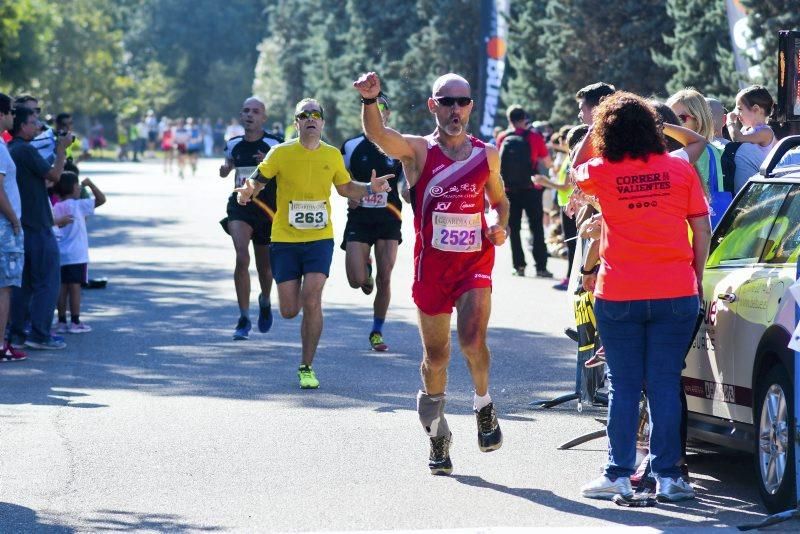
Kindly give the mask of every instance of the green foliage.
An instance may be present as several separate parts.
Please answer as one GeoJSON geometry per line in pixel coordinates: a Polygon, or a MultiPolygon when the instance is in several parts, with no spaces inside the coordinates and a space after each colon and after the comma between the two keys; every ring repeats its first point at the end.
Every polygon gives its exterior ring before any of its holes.
{"type": "Polygon", "coordinates": [[[126,48],[132,51],[129,61],[134,70],[143,71],[150,62],[156,61],[164,66],[164,72],[174,79],[175,101],[161,111],[172,115],[207,116],[215,117],[235,114],[244,99],[251,94],[253,74],[257,59],[257,46],[264,36],[266,22],[261,2],[250,0],[143,0],[131,1],[130,8],[133,12],[131,28],[126,37],[126,48]]]}
{"type": "Polygon", "coordinates": [[[797,0],[742,0],[743,5],[748,11],[748,24],[752,33],[757,39],[761,39],[762,57],[757,60],[762,69],[763,79],[757,81],[767,87],[774,98],[777,99],[777,85],[778,73],[777,60],[778,30],[800,30],[800,11],[797,0]]]}
{"type": "Polygon", "coordinates": [[[622,0],[604,3],[600,10],[595,0],[547,0],[546,19],[542,24],[545,30],[543,39],[546,46],[544,66],[546,76],[558,90],[551,118],[554,123],[561,124],[575,122],[576,108],[574,94],[581,87],[599,81],[610,83],[621,89],[648,96],[662,92],[670,75],[665,69],[656,64],[652,57],[653,53],[668,54],[668,49],[661,36],[672,31],[672,21],[666,14],[666,0],[622,0]]]}
{"type": "Polygon", "coordinates": [[[56,19],[56,10],[54,4],[33,0],[19,0],[0,3],[0,91],[12,94],[22,91],[34,91],[41,87],[39,75],[46,67],[48,45],[52,38],[52,27],[56,19]]]}
{"type": "Polygon", "coordinates": [[[694,87],[707,96],[714,97],[725,103],[731,105],[738,89],[738,78],[736,74],[732,48],[726,15],[725,0],[667,0],[667,12],[675,24],[674,32],[670,35],[664,35],[664,41],[671,52],[669,56],[654,53],[654,58],[657,64],[671,71],[672,75],[666,86],[667,92],[671,94],[686,87],[694,87]]]}
{"type": "MultiPolygon", "coordinates": [[[[335,144],[360,131],[360,106],[351,82],[362,72],[377,71],[393,105],[392,126],[403,132],[425,134],[433,129],[427,102],[432,82],[443,73],[457,72],[472,82],[476,97],[484,45],[480,30],[480,0],[179,0],[18,0],[0,3],[0,92],[30,92],[42,98],[50,113],[66,110],[93,116],[137,117],[149,109],[172,116],[230,117],[253,91],[266,101],[270,120],[291,124],[294,104],[305,96],[319,99],[325,108],[327,140],[335,144]]],[[[576,121],[575,91],[586,85],[601,80],[643,95],[665,95],[687,85],[729,102],[737,90],[723,0],[619,0],[598,5],[597,0],[531,0],[511,2],[506,77],[502,89],[498,123],[504,124],[503,107],[513,103],[524,105],[535,119],[549,119],[557,125],[576,121]]],[[[763,66],[767,83],[774,90],[776,74],[776,30],[800,27],[800,13],[794,0],[742,0],[751,12],[750,25],[765,47],[763,66]]],[[[476,131],[482,102],[477,101],[471,130],[476,131]]]]}
{"type": "MultiPolygon", "coordinates": [[[[441,75],[452,72],[462,75],[473,85],[473,96],[477,96],[480,57],[484,46],[480,33],[479,14],[479,2],[464,0],[416,0],[416,13],[420,23],[415,33],[408,35],[409,50],[389,71],[395,106],[394,124],[400,131],[423,135],[433,130],[433,124],[427,104],[433,82],[441,75]]],[[[471,121],[471,130],[477,130],[479,119],[478,111],[483,103],[476,101],[471,121]]]]}
{"type": "MultiPolygon", "coordinates": [[[[507,106],[514,104],[521,105],[534,120],[549,119],[555,100],[556,91],[554,85],[545,74],[545,63],[546,47],[544,37],[544,23],[546,15],[546,2],[538,2],[512,2],[511,7],[511,14],[509,25],[508,51],[505,84],[501,94],[503,103],[507,106]]],[[[498,122],[502,125],[505,119],[501,118],[498,122]]]]}

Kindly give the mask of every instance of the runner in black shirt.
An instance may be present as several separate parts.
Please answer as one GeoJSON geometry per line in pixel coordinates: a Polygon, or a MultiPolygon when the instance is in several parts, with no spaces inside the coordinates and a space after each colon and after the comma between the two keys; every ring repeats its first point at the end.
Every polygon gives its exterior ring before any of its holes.
{"type": "MultiPolygon", "coordinates": [[[[346,141],[341,150],[347,167],[354,181],[369,183],[372,174],[379,176],[392,174],[396,177],[390,180],[391,190],[387,193],[376,193],[363,198],[360,204],[349,202],[348,215],[342,246],[346,251],[346,270],[349,283],[354,288],[360,288],[368,296],[377,284],[377,290],[374,302],[374,319],[369,339],[372,350],[383,351],[388,349],[382,338],[382,330],[390,300],[390,279],[401,237],[401,202],[398,192],[398,184],[403,183],[401,162],[385,155],[362,134],[346,141]],[[377,266],[376,281],[372,276],[370,249],[374,245],[377,266]]],[[[388,99],[382,94],[377,102],[385,124],[390,114],[388,99]]]]}
{"type": "MultiPolygon", "coordinates": [[[[268,249],[270,239],[272,220],[276,204],[275,180],[271,180],[254,201],[244,206],[237,203],[235,191],[229,196],[227,208],[227,217],[220,221],[223,228],[232,238],[236,254],[236,264],[234,272],[234,279],[240,315],[233,337],[236,341],[248,339],[251,326],[249,315],[250,294],[249,253],[249,244],[252,240],[260,286],[258,330],[264,334],[271,328],[273,320],[270,302],[270,293],[273,280],[268,249]]],[[[220,168],[220,177],[226,177],[235,169],[234,187],[240,187],[273,146],[281,143],[283,139],[263,131],[266,120],[265,104],[259,99],[252,96],[243,103],[240,118],[245,130],[244,136],[231,137],[225,148],[225,162],[220,168]]]]}

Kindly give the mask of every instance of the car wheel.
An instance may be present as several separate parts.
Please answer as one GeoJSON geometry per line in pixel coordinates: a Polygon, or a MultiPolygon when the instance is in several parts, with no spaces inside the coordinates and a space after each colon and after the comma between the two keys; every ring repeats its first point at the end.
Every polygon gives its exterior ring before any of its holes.
{"type": "Polygon", "coordinates": [[[786,369],[779,364],[772,367],[766,375],[758,381],[754,406],[755,452],[755,472],[762,500],[771,513],[787,510],[796,506],[794,447],[791,435],[793,416],[793,388],[786,369]]]}

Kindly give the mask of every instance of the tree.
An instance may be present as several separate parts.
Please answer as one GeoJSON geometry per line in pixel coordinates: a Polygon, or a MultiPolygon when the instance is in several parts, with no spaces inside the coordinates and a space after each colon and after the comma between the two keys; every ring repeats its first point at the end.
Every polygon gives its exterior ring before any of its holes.
{"type": "Polygon", "coordinates": [[[52,28],[56,18],[56,11],[52,4],[30,0],[19,0],[12,2],[0,2],[0,90],[12,94],[22,91],[37,92],[41,87],[39,77],[45,68],[47,57],[47,47],[52,38],[52,28]]]}
{"type": "MultiPolygon", "coordinates": [[[[464,0],[417,0],[417,15],[423,23],[418,31],[408,36],[409,48],[404,57],[390,68],[392,84],[396,113],[394,123],[399,130],[411,133],[425,134],[431,131],[431,119],[427,106],[432,84],[436,78],[449,72],[457,73],[465,77],[473,86],[473,96],[478,86],[479,67],[476,58],[481,57],[483,44],[480,33],[480,25],[475,22],[479,19],[479,2],[464,0]]],[[[475,111],[480,109],[481,102],[475,101],[475,111]]],[[[472,121],[479,121],[477,114],[473,113],[472,121]]],[[[473,123],[471,129],[478,128],[473,123]]]]}
{"type": "Polygon", "coordinates": [[[544,31],[543,22],[546,16],[546,2],[511,2],[511,16],[509,21],[508,50],[506,76],[501,94],[503,103],[507,106],[513,104],[520,104],[534,118],[549,119],[555,100],[555,87],[545,74],[544,66],[546,51],[543,37],[544,31]]]}
{"type": "Polygon", "coordinates": [[[762,70],[763,80],[757,80],[768,88],[773,97],[777,100],[777,91],[778,69],[777,63],[778,47],[778,30],[800,30],[800,13],[796,0],[741,0],[748,13],[748,24],[753,36],[761,41],[762,57],[759,62],[762,70]]]}
{"type": "Polygon", "coordinates": [[[542,22],[546,52],[544,63],[546,76],[558,90],[551,118],[554,123],[573,123],[576,112],[574,93],[585,85],[600,81],[614,84],[618,88],[647,96],[662,92],[669,77],[667,70],[656,64],[651,56],[653,52],[668,56],[669,51],[661,36],[672,31],[672,22],[666,12],[666,0],[623,0],[605,3],[600,10],[595,0],[547,0],[546,19],[542,22]]]}
{"type": "Polygon", "coordinates": [[[125,39],[126,49],[132,53],[128,60],[132,69],[142,73],[152,61],[156,61],[164,66],[166,74],[175,79],[176,97],[174,103],[163,110],[172,115],[207,116],[229,116],[251,92],[253,75],[257,57],[257,46],[267,31],[263,3],[250,0],[229,0],[223,3],[216,0],[129,0],[137,12],[125,39]]]}
{"type": "Polygon", "coordinates": [[[674,22],[674,32],[670,35],[664,35],[664,41],[671,51],[671,55],[654,54],[654,59],[658,65],[672,71],[672,75],[667,83],[666,90],[671,94],[686,87],[693,87],[707,96],[712,96],[723,102],[732,104],[738,88],[738,77],[736,73],[725,9],[725,0],[667,0],[667,12],[674,22]]]}

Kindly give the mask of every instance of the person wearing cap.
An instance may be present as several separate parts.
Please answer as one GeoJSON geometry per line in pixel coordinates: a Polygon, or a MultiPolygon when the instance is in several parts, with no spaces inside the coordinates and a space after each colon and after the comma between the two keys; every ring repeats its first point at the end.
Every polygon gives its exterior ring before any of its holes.
{"type": "MultiPolygon", "coordinates": [[[[349,202],[347,224],[345,229],[342,247],[346,252],[347,277],[351,287],[360,289],[369,296],[377,285],[373,308],[373,322],[369,336],[370,347],[377,351],[386,351],[389,347],[384,343],[382,331],[389,305],[391,295],[390,284],[391,275],[397,256],[398,246],[402,242],[401,227],[401,213],[402,205],[398,186],[403,183],[401,162],[386,155],[362,133],[345,141],[341,149],[346,167],[353,179],[361,183],[368,183],[373,170],[379,175],[395,175],[389,182],[391,189],[388,193],[375,193],[362,198],[360,202],[349,202]],[[376,277],[372,277],[372,261],[369,252],[375,247],[376,277]]],[[[389,100],[382,92],[377,103],[384,124],[388,124],[390,115],[389,100]]]]}

